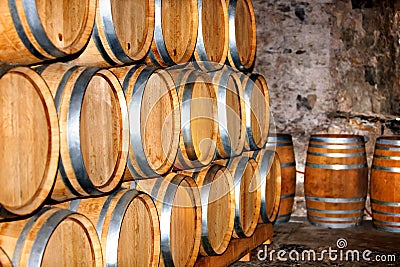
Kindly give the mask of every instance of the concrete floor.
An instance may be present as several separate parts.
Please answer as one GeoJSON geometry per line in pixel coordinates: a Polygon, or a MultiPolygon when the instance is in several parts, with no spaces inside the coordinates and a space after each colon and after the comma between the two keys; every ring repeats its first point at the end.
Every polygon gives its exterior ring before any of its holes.
{"type": "Polygon", "coordinates": [[[267,246],[263,245],[252,251],[250,262],[238,262],[232,265],[236,267],[243,266],[400,266],[400,234],[380,231],[373,228],[371,221],[366,221],[360,226],[352,228],[340,229],[330,229],[313,226],[303,217],[299,218],[292,218],[289,223],[275,225],[273,242],[267,246]],[[282,250],[279,255],[278,250],[282,250]],[[313,254],[315,251],[315,259],[313,254]]]}

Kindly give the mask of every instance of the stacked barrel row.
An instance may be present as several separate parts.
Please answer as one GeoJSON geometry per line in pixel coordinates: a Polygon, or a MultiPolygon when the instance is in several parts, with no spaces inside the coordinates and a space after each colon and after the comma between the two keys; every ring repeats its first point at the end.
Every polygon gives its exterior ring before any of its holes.
{"type": "Polygon", "coordinates": [[[273,222],[277,216],[281,187],[279,158],[275,152],[263,149],[268,137],[269,121],[269,100],[267,83],[262,75],[250,72],[255,60],[256,32],[252,1],[170,0],[100,1],[91,0],[54,2],[21,1],[15,0],[1,6],[0,61],[4,62],[0,78],[1,151],[0,155],[0,261],[1,265],[26,266],[86,265],[155,266],[162,265],[189,266],[194,265],[198,255],[223,255],[232,237],[244,238],[253,235],[258,222],[273,222]]]}

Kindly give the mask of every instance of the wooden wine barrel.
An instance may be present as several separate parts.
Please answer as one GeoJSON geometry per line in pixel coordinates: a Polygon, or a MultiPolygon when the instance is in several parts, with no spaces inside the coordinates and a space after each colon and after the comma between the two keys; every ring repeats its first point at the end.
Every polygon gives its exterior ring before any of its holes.
{"type": "Polygon", "coordinates": [[[198,64],[206,69],[212,70],[217,68],[218,70],[224,64],[227,58],[228,48],[228,12],[225,0],[197,0],[199,16],[197,40],[194,53],[194,57],[198,64]]]}
{"type": "Polygon", "coordinates": [[[0,266],[5,267],[12,267],[12,263],[8,256],[0,246],[0,266]]]}
{"type": "Polygon", "coordinates": [[[26,67],[14,67],[0,75],[0,146],[2,150],[0,154],[0,219],[17,215],[27,215],[32,213],[41,206],[50,193],[55,180],[60,147],[59,142],[59,130],[57,114],[52,95],[45,81],[34,71],[26,67]]]}
{"type": "Polygon", "coordinates": [[[252,0],[226,0],[228,8],[229,30],[229,42],[228,63],[233,67],[241,71],[250,71],[254,64],[256,53],[256,23],[252,0]]]}
{"type": "Polygon", "coordinates": [[[267,141],[266,148],[274,150],[277,152],[281,161],[281,174],[282,178],[281,201],[279,209],[278,216],[275,223],[281,223],[288,222],[290,219],[293,207],[296,188],[296,164],[293,145],[292,136],[288,134],[274,134],[269,136],[267,141]]]}
{"type": "Polygon", "coordinates": [[[361,224],[364,211],[365,201],[367,195],[368,179],[368,168],[366,158],[364,138],[358,135],[322,134],[320,135],[311,135],[309,143],[306,162],[304,187],[308,219],[314,225],[332,228],[343,228],[357,226],[361,224]]]}
{"type": "Polygon", "coordinates": [[[246,142],[244,147],[246,151],[261,149],[266,144],[269,130],[270,118],[270,100],[268,87],[265,79],[263,75],[256,73],[245,75],[238,73],[242,81],[242,87],[244,91],[245,111],[246,118],[245,121],[247,137],[246,138],[246,142]]]}
{"type": "Polygon", "coordinates": [[[30,218],[0,223],[0,245],[9,256],[12,261],[13,266],[88,266],[99,267],[104,266],[103,262],[100,242],[95,228],[88,218],[80,214],[68,210],[49,207],[45,207],[30,218]]]}
{"type": "Polygon", "coordinates": [[[101,243],[103,258],[105,265],[110,266],[158,266],[160,255],[160,226],[157,211],[154,203],[150,196],[142,192],[134,190],[123,189],[119,189],[110,195],[102,197],[81,199],[77,199],[56,205],[82,214],[89,218],[96,227],[101,243]]]}
{"type": "Polygon", "coordinates": [[[72,62],[77,65],[114,66],[134,63],[144,58],[149,50],[153,38],[154,26],[154,0],[127,0],[113,1],[109,0],[103,1],[97,0],[97,13],[93,31],[89,43],[80,56],[72,62]]]}
{"type": "Polygon", "coordinates": [[[243,91],[241,87],[241,82],[239,76],[230,69],[225,67],[224,69],[210,73],[217,97],[218,117],[218,124],[217,153],[217,158],[228,158],[240,155],[242,153],[245,142],[246,135],[245,120],[245,104],[243,98],[243,91]]]}
{"type": "Polygon", "coordinates": [[[141,180],[136,180],[138,190],[143,191],[151,195],[156,203],[157,210],[159,215],[161,238],[161,253],[160,266],[194,266],[199,251],[201,235],[201,205],[199,191],[197,186],[193,178],[181,174],[169,173],[165,177],[141,180]]]}
{"type": "Polygon", "coordinates": [[[100,195],[109,192],[116,188],[121,180],[126,165],[129,143],[129,134],[127,109],[126,102],[121,85],[115,75],[111,71],[94,67],[80,67],[57,63],[40,70],[42,76],[46,81],[52,91],[58,112],[61,142],[59,168],[53,192],[50,198],[59,201],[78,197],[100,195]]]}
{"type": "Polygon", "coordinates": [[[209,165],[215,157],[216,153],[216,146],[218,134],[218,116],[215,89],[208,75],[190,67],[186,69],[169,69],[168,71],[174,79],[180,105],[181,122],[180,143],[176,159],[174,163],[174,168],[180,170],[199,168],[209,165]]]}
{"type": "Polygon", "coordinates": [[[400,136],[382,136],[377,139],[376,143],[374,156],[371,170],[370,185],[370,193],[373,221],[374,227],[380,230],[391,232],[400,232],[400,198],[399,194],[400,186],[400,136]]]}
{"type": "Polygon", "coordinates": [[[53,1],[37,1],[10,0],[7,5],[5,1],[0,7],[0,61],[3,62],[25,64],[31,64],[65,57],[79,52],[86,44],[90,37],[94,22],[96,9],[96,0],[61,1],[54,5],[53,1]]]}
{"type": "Polygon", "coordinates": [[[235,206],[234,183],[232,175],[223,165],[213,164],[198,172],[194,171],[183,171],[180,173],[188,175],[194,178],[200,191],[202,210],[202,227],[200,252],[203,256],[214,255],[220,255],[224,253],[228,246],[231,238],[234,225],[235,211],[235,206]]]}
{"type": "Polygon", "coordinates": [[[198,26],[198,11],[197,0],[175,1],[177,0],[154,0],[155,8],[155,21],[153,41],[152,42],[151,47],[146,58],[146,63],[152,65],[166,67],[187,62],[191,59],[196,45],[198,26]]]}
{"type": "Polygon", "coordinates": [[[256,161],[258,165],[260,170],[261,186],[261,196],[260,221],[265,223],[269,222],[273,222],[277,219],[278,212],[280,205],[282,181],[281,174],[281,162],[278,153],[273,150],[263,149],[262,150],[258,150],[253,153],[252,156],[256,161]]]}
{"type": "Polygon", "coordinates": [[[155,177],[164,174],[169,171],[172,167],[176,157],[179,144],[180,120],[180,110],[178,97],[173,80],[169,73],[153,67],[149,67],[138,65],[133,66],[121,67],[111,69],[119,79],[123,88],[129,108],[130,132],[131,139],[127,164],[130,173],[125,176],[124,180],[132,180],[132,178],[138,178],[155,177]]]}
{"type": "Polygon", "coordinates": [[[233,237],[236,238],[241,238],[250,237],[254,232],[259,221],[261,205],[261,182],[259,166],[255,160],[245,153],[238,157],[232,158],[228,160],[218,160],[214,162],[217,164],[226,165],[234,179],[235,205],[235,217],[233,237]]]}

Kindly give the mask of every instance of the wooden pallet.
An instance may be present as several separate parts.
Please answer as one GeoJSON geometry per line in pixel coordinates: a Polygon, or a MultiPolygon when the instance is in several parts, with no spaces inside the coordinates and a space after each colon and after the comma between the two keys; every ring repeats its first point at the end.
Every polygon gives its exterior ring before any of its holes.
{"type": "Polygon", "coordinates": [[[228,266],[233,263],[237,261],[254,249],[263,243],[267,243],[272,241],[273,233],[273,225],[270,223],[258,225],[256,230],[252,237],[248,238],[234,239],[233,238],[224,254],[217,256],[199,257],[195,265],[199,267],[204,266],[222,267],[228,266]]]}

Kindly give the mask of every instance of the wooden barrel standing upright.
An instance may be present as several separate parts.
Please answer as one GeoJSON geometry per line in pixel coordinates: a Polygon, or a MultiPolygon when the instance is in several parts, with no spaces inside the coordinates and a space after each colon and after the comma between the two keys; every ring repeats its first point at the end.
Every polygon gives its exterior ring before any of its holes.
{"type": "Polygon", "coordinates": [[[146,63],[153,65],[165,67],[188,62],[192,56],[196,45],[198,26],[198,11],[197,0],[154,0],[155,8],[155,24],[153,40],[151,47],[146,58],[146,63]]]}
{"type": "Polygon", "coordinates": [[[236,238],[244,238],[249,237],[254,233],[260,217],[261,201],[261,185],[260,170],[257,162],[246,154],[242,154],[241,156],[229,159],[214,161],[218,164],[225,165],[232,175],[234,180],[235,204],[235,217],[233,237],[236,238]]]}
{"type": "Polygon", "coordinates": [[[194,266],[200,248],[201,230],[201,205],[199,191],[195,181],[190,177],[182,174],[170,173],[164,177],[141,180],[136,180],[136,189],[143,191],[152,196],[156,204],[160,222],[161,244],[161,253],[160,266],[194,266]]]}
{"type": "Polygon", "coordinates": [[[121,85],[115,75],[108,70],[92,67],[85,68],[58,63],[50,65],[40,71],[53,93],[59,117],[61,146],[59,168],[54,189],[50,198],[58,201],[85,196],[100,195],[111,191],[116,188],[121,180],[126,164],[129,142],[129,134],[127,109],[126,102],[121,85]]]}
{"type": "Polygon", "coordinates": [[[86,44],[90,37],[94,22],[96,10],[96,0],[59,1],[56,5],[51,1],[35,1],[11,0],[3,3],[0,7],[0,61],[10,63],[31,64],[61,58],[75,54],[81,51],[86,44]]]}
{"type": "Polygon", "coordinates": [[[226,167],[218,164],[213,164],[198,172],[194,171],[186,171],[180,172],[194,178],[200,191],[202,211],[202,228],[200,252],[203,256],[214,255],[220,255],[224,253],[228,246],[231,238],[234,225],[235,211],[235,206],[234,183],[232,175],[226,167]]]}
{"type": "Polygon", "coordinates": [[[194,55],[196,62],[207,70],[220,69],[227,59],[228,47],[228,13],[225,0],[197,0],[199,16],[197,40],[194,55]]]}
{"type": "Polygon", "coordinates": [[[213,85],[209,76],[199,71],[189,67],[184,69],[179,68],[175,69],[169,69],[168,71],[172,76],[174,80],[179,99],[181,120],[180,142],[176,159],[174,163],[174,169],[181,170],[200,168],[209,165],[215,157],[216,153],[216,146],[218,134],[218,116],[215,90],[213,85]]]}
{"type": "Polygon", "coordinates": [[[370,194],[372,211],[373,223],[375,228],[389,232],[400,232],[400,198],[399,194],[400,186],[400,136],[382,136],[377,139],[376,143],[374,156],[371,170],[370,185],[370,194]]]}
{"type": "Polygon", "coordinates": [[[270,98],[267,83],[263,75],[256,73],[245,75],[238,73],[242,81],[242,85],[245,105],[246,142],[244,148],[246,151],[257,150],[262,148],[266,144],[269,132],[270,118],[270,98]]]}
{"type": "Polygon", "coordinates": [[[277,217],[281,199],[281,189],[282,185],[281,170],[281,162],[278,153],[272,150],[262,149],[254,152],[252,156],[256,161],[259,167],[261,180],[260,184],[261,188],[261,194],[260,221],[266,223],[275,221],[277,217]]]}
{"type": "Polygon", "coordinates": [[[5,267],[12,267],[12,263],[9,257],[8,256],[0,246],[0,266],[5,267]]]}
{"type": "Polygon", "coordinates": [[[267,141],[266,148],[274,150],[277,152],[281,161],[281,170],[282,182],[281,201],[280,205],[277,219],[274,223],[280,223],[289,222],[293,207],[296,188],[296,165],[292,139],[291,135],[287,134],[275,134],[269,136],[267,141]]]}
{"type": "Polygon", "coordinates": [[[245,105],[243,95],[243,91],[241,87],[241,82],[239,76],[230,69],[225,67],[224,69],[212,73],[211,75],[217,98],[218,116],[218,125],[217,154],[217,158],[228,158],[237,156],[242,153],[246,141],[245,114],[245,105]]]}
{"type": "Polygon", "coordinates": [[[229,30],[229,42],[228,63],[233,67],[241,71],[250,71],[254,64],[256,53],[256,23],[252,0],[226,0],[228,8],[229,30]]]}
{"type": "Polygon", "coordinates": [[[364,137],[357,135],[321,134],[321,135],[311,135],[308,149],[305,170],[305,178],[304,187],[308,219],[314,225],[333,228],[343,228],[356,226],[361,224],[363,216],[368,184],[368,168],[366,158],[364,137]]]}
{"type": "Polygon", "coordinates": [[[40,207],[50,193],[55,180],[60,147],[59,140],[59,130],[57,114],[52,95],[45,81],[34,71],[26,67],[14,67],[0,75],[0,144],[1,149],[0,158],[0,219],[17,215],[21,216],[30,214],[40,207]]]}
{"type": "Polygon", "coordinates": [[[153,38],[154,26],[154,0],[124,0],[114,1],[110,0],[104,1],[97,0],[97,13],[93,31],[89,43],[77,59],[72,62],[77,65],[114,66],[135,63],[145,57],[150,47],[153,38]]]}
{"type": "Polygon", "coordinates": [[[95,228],[88,218],[80,214],[64,209],[49,207],[44,207],[30,218],[0,223],[0,245],[9,256],[12,261],[13,266],[88,266],[99,267],[104,266],[103,262],[100,242],[95,228]]]}
{"type": "Polygon", "coordinates": [[[158,266],[160,255],[160,226],[157,211],[154,203],[150,196],[144,193],[134,190],[120,189],[107,196],[94,198],[78,199],[56,205],[82,214],[89,218],[96,227],[101,244],[104,263],[108,266],[158,266]]]}

